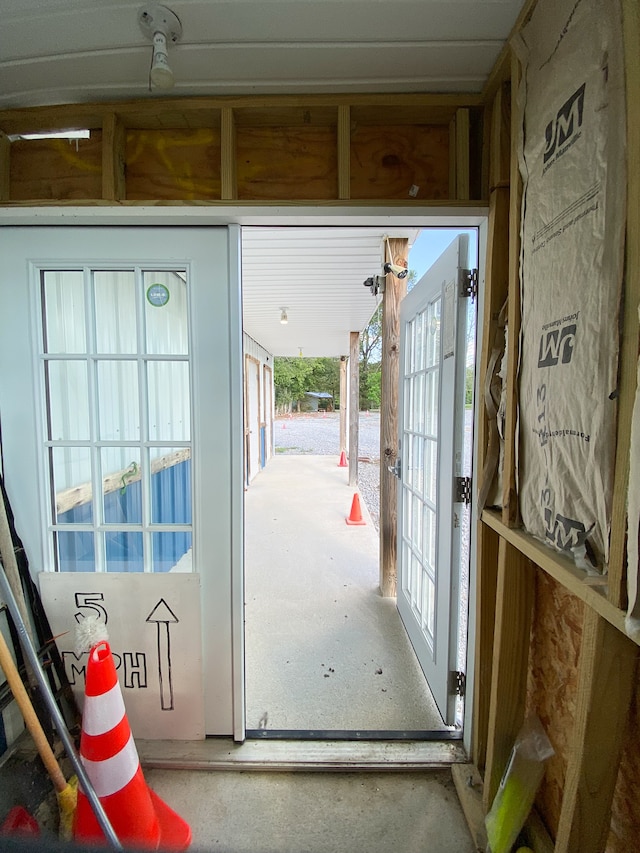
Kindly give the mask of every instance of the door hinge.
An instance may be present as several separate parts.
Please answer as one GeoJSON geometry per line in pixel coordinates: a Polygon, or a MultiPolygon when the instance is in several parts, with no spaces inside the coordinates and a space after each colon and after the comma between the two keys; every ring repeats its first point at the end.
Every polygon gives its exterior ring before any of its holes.
{"type": "Polygon", "coordinates": [[[471,501],[471,491],[472,481],[470,477],[456,477],[454,480],[454,502],[469,505],[471,501]]]}
{"type": "Polygon", "coordinates": [[[478,269],[459,269],[459,295],[462,297],[469,297],[476,298],[478,291],[478,269]]]}
{"type": "Polygon", "coordinates": [[[460,671],[450,671],[449,676],[449,694],[453,694],[464,698],[466,690],[466,674],[460,671]]]}

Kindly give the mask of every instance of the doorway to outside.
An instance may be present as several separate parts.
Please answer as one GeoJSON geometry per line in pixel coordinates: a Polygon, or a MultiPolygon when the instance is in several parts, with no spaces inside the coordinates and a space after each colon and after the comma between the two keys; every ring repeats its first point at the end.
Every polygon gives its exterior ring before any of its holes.
{"type": "MultiPolygon", "coordinates": [[[[364,525],[346,525],[355,494],[340,464],[339,413],[335,411],[277,415],[269,420],[272,455],[245,492],[245,588],[246,724],[248,737],[439,739],[462,737],[463,699],[455,694],[437,702],[425,676],[429,664],[416,656],[415,623],[420,625],[435,660],[434,625],[449,638],[443,677],[466,670],[470,537],[470,508],[456,501],[448,521],[456,531],[454,547],[443,552],[448,563],[446,581],[437,580],[438,591],[447,582],[447,600],[433,595],[437,585],[428,565],[417,572],[415,556],[421,549],[425,529],[433,530],[434,544],[447,538],[421,522],[441,504],[426,480],[431,477],[470,476],[472,463],[473,383],[475,356],[475,301],[469,300],[458,310],[457,401],[453,394],[441,402],[454,416],[460,441],[450,456],[450,471],[435,440],[440,433],[415,417],[404,438],[412,468],[419,468],[425,498],[420,504],[420,525],[410,514],[416,511],[416,475],[402,485],[398,536],[399,564],[405,559],[405,580],[398,582],[415,620],[407,633],[408,614],[399,615],[396,600],[380,596],[378,542],[379,412],[360,412],[359,487],[364,525]],[[421,447],[431,446],[430,465],[421,447]],[[436,604],[450,609],[436,614],[436,604]]],[[[422,280],[441,252],[463,229],[424,228],[409,255],[410,290],[425,286],[422,280]]],[[[451,326],[443,311],[451,308],[451,294],[442,290],[440,318],[433,319],[433,292],[421,319],[425,347],[430,329],[433,345],[441,350],[443,371],[450,368],[451,326]]],[[[443,384],[452,380],[425,363],[422,377],[414,370],[409,395],[420,389],[421,408],[437,418],[443,384]]],[[[473,266],[477,267],[477,232],[466,230],[473,266]]],[[[442,670],[442,646],[438,646],[438,666],[442,670]]],[[[363,269],[363,279],[376,270],[363,269]]]]}

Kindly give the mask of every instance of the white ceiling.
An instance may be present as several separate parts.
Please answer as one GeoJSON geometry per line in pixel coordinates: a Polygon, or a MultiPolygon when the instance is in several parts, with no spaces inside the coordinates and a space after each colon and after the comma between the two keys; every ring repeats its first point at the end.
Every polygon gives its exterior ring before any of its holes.
{"type": "MultiPolygon", "coordinates": [[[[183,30],[182,40],[168,51],[176,83],[171,95],[228,95],[306,93],[480,92],[523,4],[523,0],[336,0],[170,0],[165,4],[179,17],[183,30]]],[[[138,27],[138,13],[144,3],[127,0],[0,0],[0,108],[152,97],[166,92],[148,92],[151,45],[138,27]]]]}
{"type": "Polygon", "coordinates": [[[365,279],[383,273],[385,237],[406,237],[412,246],[418,233],[418,229],[346,228],[263,228],[243,227],[242,232],[242,265],[243,321],[245,332],[275,356],[334,357],[349,354],[350,332],[364,330],[382,297],[375,297],[364,283],[365,279]],[[282,309],[287,309],[288,322],[284,326],[280,321],[282,309]]]}

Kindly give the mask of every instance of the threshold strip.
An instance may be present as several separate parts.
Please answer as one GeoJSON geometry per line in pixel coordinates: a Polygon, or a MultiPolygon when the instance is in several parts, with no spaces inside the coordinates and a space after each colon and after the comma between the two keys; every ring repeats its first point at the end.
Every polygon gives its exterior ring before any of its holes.
{"type": "Polygon", "coordinates": [[[265,729],[246,729],[246,739],[251,740],[297,740],[306,741],[310,740],[325,741],[453,741],[462,740],[462,731],[458,729],[436,730],[314,730],[265,729]]]}
{"type": "Polygon", "coordinates": [[[377,771],[425,771],[445,768],[457,763],[468,763],[469,759],[461,740],[302,740],[253,739],[238,743],[226,737],[209,737],[196,741],[148,741],[137,739],[136,745],[143,768],[155,769],[263,771],[328,771],[332,772],[377,771]]]}

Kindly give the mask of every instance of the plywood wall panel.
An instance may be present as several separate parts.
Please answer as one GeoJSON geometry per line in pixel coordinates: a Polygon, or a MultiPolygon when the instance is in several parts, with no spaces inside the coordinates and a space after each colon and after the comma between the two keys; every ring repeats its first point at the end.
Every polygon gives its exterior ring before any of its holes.
{"type": "Polygon", "coordinates": [[[554,747],[555,755],[547,761],[544,780],[537,797],[538,809],[552,836],[556,837],[576,708],[578,666],[584,611],[584,603],[541,570],[537,568],[535,605],[531,639],[527,710],[538,715],[554,747]]]}
{"type": "Polygon", "coordinates": [[[101,199],[102,191],[102,135],[100,131],[92,131],[90,139],[68,140],[64,139],[14,140],[10,147],[10,200],[17,201],[54,199],[67,200],[101,199]]]}
{"type": "Polygon", "coordinates": [[[449,171],[450,143],[448,126],[373,126],[357,125],[351,132],[351,199],[445,199],[449,197],[449,171]],[[418,188],[410,194],[412,187],[418,188]]]}
{"type": "Polygon", "coordinates": [[[238,198],[242,200],[291,200],[336,199],[338,190],[336,127],[297,126],[277,127],[250,127],[238,125],[236,129],[237,186],[238,198]]]}
{"type": "Polygon", "coordinates": [[[220,196],[220,131],[216,128],[202,128],[190,130],[126,130],[126,200],[218,200],[220,196]]]}

